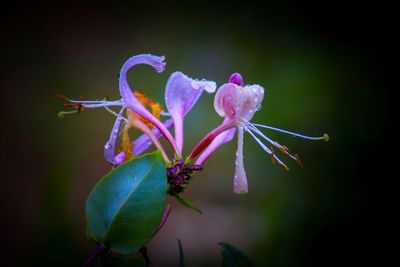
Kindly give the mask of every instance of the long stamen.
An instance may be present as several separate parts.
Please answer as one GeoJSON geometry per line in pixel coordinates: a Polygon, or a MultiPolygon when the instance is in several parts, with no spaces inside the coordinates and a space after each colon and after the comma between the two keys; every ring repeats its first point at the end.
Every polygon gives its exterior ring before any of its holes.
{"type": "Polygon", "coordinates": [[[267,153],[272,155],[277,162],[288,171],[289,171],[289,168],[273,153],[263,142],[262,144],[261,140],[252,132],[253,131],[246,126],[244,128],[256,141],[267,153]]]}
{"type": "Polygon", "coordinates": [[[132,123],[135,127],[139,129],[149,136],[150,139],[161,152],[166,162],[169,163],[170,161],[166,153],[157,137],[153,134],[152,130],[144,123],[140,120],[139,119],[135,119],[132,123]]]}
{"type": "Polygon", "coordinates": [[[285,146],[280,145],[280,144],[266,136],[258,129],[252,124],[249,122],[247,121],[243,122],[260,136],[273,145],[282,151],[282,153],[286,154],[287,155],[293,159],[296,160],[296,157],[292,155],[289,153],[289,149],[285,146]]]}
{"type": "MultiPolygon", "coordinates": [[[[118,117],[119,114],[114,111],[111,109],[107,107],[104,107],[106,110],[117,117],[118,117]]],[[[123,120],[127,123],[129,123],[129,121],[124,117],[120,118],[123,120]]]]}
{"type": "Polygon", "coordinates": [[[119,103],[119,105],[122,105],[122,100],[109,101],[107,100],[68,100],[72,103],[76,103],[89,104],[94,104],[111,103],[119,103]]]}
{"type": "Polygon", "coordinates": [[[60,111],[58,114],[58,118],[64,118],[65,115],[73,114],[78,113],[78,110],[73,110],[71,111],[60,111]]]}
{"type": "Polygon", "coordinates": [[[317,137],[312,137],[296,133],[285,130],[278,128],[266,125],[258,124],[253,123],[252,125],[276,131],[280,132],[294,136],[310,140],[320,140],[329,141],[329,135],[325,133],[323,136],[317,137]]]}
{"type": "Polygon", "coordinates": [[[108,107],[113,106],[123,106],[123,104],[122,100],[111,101],[101,100],[72,100],[62,95],[57,96],[66,102],[63,107],[70,107],[75,109],[76,110],[68,111],[62,111],[58,113],[58,118],[62,118],[66,115],[72,114],[79,113],[84,109],[89,108],[96,108],[103,107],[105,108],[116,116],[118,116],[118,114],[108,109],[108,107]]]}
{"type": "Polygon", "coordinates": [[[123,106],[123,103],[119,101],[106,101],[108,102],[99,103],[95,104],[85,103],[74,102],[74,104],[76,103],[81,104],[82,107],[87,108],[97,108],[102,107],[119,106],[123,106]]]}

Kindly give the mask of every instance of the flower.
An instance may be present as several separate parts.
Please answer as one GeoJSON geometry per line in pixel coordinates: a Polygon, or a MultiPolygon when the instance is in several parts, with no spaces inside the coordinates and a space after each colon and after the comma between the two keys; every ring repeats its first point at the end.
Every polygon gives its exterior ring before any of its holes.
{"type": "Polygon", "coordinates": [[[233,129],[237,128],[238,138],[238,144],[236,153],[235,170],[233,185],[233,189],[235,193],[242,194],[248,192],[248,186],[246,174],[243,161],[243,136],[245,131],[249,133],[256,141],[268,154],[272,155],[273,162],[276,162],[287,170],[289,169],[277,156],[274,152],[272,146],[276,147],[285,154],[295,160],[301,167],[302,165],[297,154],[293,155],[290,153],[288,148],[271,139],[261,132],[257,127],[269,129],[299,137],[312,140],[326,140],[330,139],[326,133],[321,137],[311,137],[269,126],[250,122],[254,115],[261,107],[261,103],[264,96],[264,88],[257,84],[251,85],[244,85],[241,74],[235,73],[230,76],[229,82],[221,86],[216,93],[214,100],[214,107],[216,111],[220,116],[225,118],[222,124],[205,136],[194,149],[188,158],[193,159],[197,156],[200,155],[195,164],[203,165],[209,156],[221,145],[232,140],[235,133],[233,129]],[[272,145],[270,149],[258,138],[260,137],[272,145]]]}
{"type": "Polygon", "coordinates": [[[173,72],[166,85],[165,98],[167,107],[169,113],[162,112],[161,105],[150,100],[143,94],[137,91],[132,92],[126,77],[128,71],[134,66],[140,64],[146,64],[151,66],[159,73],[163,72],[166,64],[164,61],[165,57],[161,57],[148,54],[144,54],[130,57],[123,66],[120,73],[119,88],[121,99],[116,101],[100,100],[89,101],[81,100],[74,100],[61,96],[67,103],[63,106],[75,108],[73,111],[64,111],[59,113],[59,118],[67,114],[78,113],[86,109],[103,107],[117,117],[108,140],[104,147],[104,155],[105,159],[114,165],[118,165],[133,156],[137,156],[144,152],[152,143],[161,151],[166,162],[169,163],[170,159],[158,139],[163,135],[170,145],[175,154],[174,159],[180,159],[183,146],[183,121],[184,117],[194,105],[204,90],[212,94],[216,89],[216,85],[214,81],[198,80],[192,79],[180,72],[173,72]],[[129,140],[128,131],[132,126],[140,130],[145,133],[132,143],[129,140]],[[116,154],[117,145],[117,141],[120,136],[122,127],[122,151],[116,154]],[[160,120],[160,115],[171,116],[172,118],[162,122],[160,120]],[[115,106],[122,107],[118,114],[109,108],[115,106]],[[175,139],[171,134],[168,129],[172,127],[175,124],[175,139]],[[149,111],[146,106],[151,110],[149,111]]]}
{"type": "Polygon", "coordinates": [[[121,99],[113,101],[103,100],[86,101],[81,99],[74,100],[61,96],[66,102],[65,107],[72,107],[73,111],[60,112],[58,117],[62,117],[66,114],[79,113],[85,109],[103,107],[117,117],[108,140],[104,147],[104,158],[114,165],[118,165],[133,157],[138,156],[153,144],[160,150],[167,164],[167,176],[174,192],[180,194],[195,172],[201,170],[207,159],[223,144],[231,141],[237,132],[238,144],[236,154],[233,188],[234,192],[240,194],[248,192],[248,184],[243,160],[244,132],[248,132],[253,138],[272,158],[273,163],[276,162],[287,170],[290,170],[278,157],[275,153],[273,147],[277,148],[284,154],[295,160],[302,167],[298,154],[291,154],[286,146],[282,145],[266,136],[259,128],[272,130],[311,140],[329,140],[327,133],[320,137],[311,137],[270,126],[250,122],[257,111],[261,108],[261,104],[264,97],[264,88],[257,84],[245,85],[242,76],[238,73],[232,74],[228,82],[219,87],[214,99],[214,107],[217,114],[224,118],[223,122],[217,127],[211,131],[199,142],[186,159],[182,161],[182,153],[184,141],[184,117],[193,107],[203,92],[214,93],[217,85],[212,81],[192,79],[181,72],[173,72],[167,82],[165,92],[165,100],[168,113],[163,112],[161,105],[147,98],[143,93],[131,90],[126,77],[128,71],[134,66],[140,64],[147,64],[154,68],[159,73],[163,72],[166,64],[163,57],[146,54],[130,57],[123,66],[120,73],[119,88],[121,99]],[[161,136],[165,137],[175,154],[171,161],[159,140],[161,136]],[[144,134],[131,143],[129,136],[129,129],[134,127],[141,130],[144,134]],[[117,142],[121,138],[120,152],[117,153],[117,142]],[[121,107],[118,114],[109,107],[121,107]],[[162,123],[159,116],[171,116],[162,123]],[[174,138],[169,130],[174,125],[174,138]],[[263,143],[262,139],[269,143],[270,147],[263,143]],[[196,163],[192,162],[197,157],[196,163]]]}

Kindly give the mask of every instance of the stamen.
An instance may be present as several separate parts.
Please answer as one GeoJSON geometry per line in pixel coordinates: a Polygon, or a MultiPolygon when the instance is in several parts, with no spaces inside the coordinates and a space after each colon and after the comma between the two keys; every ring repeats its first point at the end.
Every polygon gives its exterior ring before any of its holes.
{"type": "Polygon", "coordinates": [[[272,164],[274,164],[275,166],[276,162],[274,157],[275,155],[275,153],[272,146],[271,145],[270,149],[272,153],[271,156],[272,154],[272,164]]]}
{"type": "Polygon", "coordinates": [[[295,156],[294,156],[289,153],[289,149],[284,145],[279,144],[278,142],[274,141],[273,145],[274,144],[283,154],[289,155],[288,156],[295,160],[296,159],[295,156]]]}
{"type": "Polygon", "coordinates": [[[131,121],[132,125],[139,129],[149,136],[149,137],[154,144],[161,152],[166,162],[169,163],[170,161],[166,153],[157,137],[156,137],[148,126],[143,122],[139,119],[133,119],[135,120],[131,121]]]}
{"type": "Polygon", "coordinates": [[[296,162],[300,168],[303,168],[303,166],[302,162],[301,162],[299,157],[298,154],[295,154],[296,160],[296,162]]]}
{"type": "Polygon", "coordinates": [[[329,141],[329,135],[325,133],[323,136],[317,137],[312,137],[296,133],[285,130],[278,128],[265,125],[252,123],[252,125],[268,129],[284,133],[297,137],[298,137],[310,140],[320,140],[329,141]]]}
{"type": "Polygon", "coordinates": [[[166,116],[170,117],[171,115],[171,114],[162,110],[161,109],[160,115],[162,116],[166,116]]]}
{"type": "Polygon", "coordinates": [[[287,170],[289,170],[289,168],[274,154],[272,152],[266,145],[262,143],[260,139],[256,137],[254,133],[249,128],[244,125],[243,125],[245,130],[253,137],[256,141],[267,153],[272,155],[273,154],[274,159],[282,166],[287,170]]]}
{"type": "MultiPolygon", "coordinates": [[[[116,113],[116,112],[112,110],[108,107],[105,106],[104,108],[109,112],[117,117],[118,117],[118,113],[116,113]]],[[[130,123],[129,122],[125,117],[121,117],[121,119],[125,121],[126,123],[130,123]]]]}
{"type": "Polygon", "coordinates": [[[60,111],[58,114],[58,118],[64,118],[65,115],[68,115],[78,113],[78,110],[74,110],[72,111],[60,111]]]}
{"type": "Polygon", "coordinates": [[[290,171],[291,170],[287,167],[288,166],[283,163],[284,162],[279,162],[280,166],[284,168],[286,171],[290,171]]]}
{"type": "Polygon", "coordinates": [[[295,160],[295,156],[294,156],[289,153],[289,149],[285,146],[280,145],[278,142],[274,141],[266,136],[258,129],[252,124],[250,122],[246,121],[244,121],[244,123],[259,135],[267,141],[276,147],[281,150],[282,153],[287,155],[293,159],[295,160]]]}

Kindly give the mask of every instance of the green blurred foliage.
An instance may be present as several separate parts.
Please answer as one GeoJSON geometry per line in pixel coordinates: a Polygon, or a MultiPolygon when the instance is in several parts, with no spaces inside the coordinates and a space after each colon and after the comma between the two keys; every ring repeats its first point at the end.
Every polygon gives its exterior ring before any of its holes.
{"type": "MultiPolygon", "coordinates": [[[[376,225],[381,217],[376,207],[381,190],[375,152],[380,150],[388,125],[387,107],[389,101],[386,58],[387,30],[384,10],[379,7],[336,2],[328,6],[318,3],[301,3],[296,1],[264,2],[163,2],[151,4],[119,1],[111,3],[15,3],[4,7],[8,14],[1,18],[3,28],[1,85],[2,89],[4,128],[2,135],[5,166],[1,181],[4,214],[1,226],[4,247],[2,259],[11,266],[77,266],[94,247],[85,236],[84,203],[91,189],[111,167],[102,159],[103,147],[115,119],[104,110],[85,111],[78,115],[57,119],[57,113],[63,108],[56,96],[61,93],[75,99],[82,96],[88,99],[104,97],[118,98],[118,81],[119,69],[128,57],[142,52],[166,56],[167,69],[162,75],[145,66],[138,66],[128,77],[132,87],[143,91],[152,98],[162,103],[165,83],[172,72],[179,70],[194,78],[206,78],[224,84],[232,72],[240,72],[247,83],[261,84],[266,90],[263,106],[252,121],[312,135],[330,133],[331,142],[310,142],[271,132],[270,136],[300,155],[305,169],[297,169],[296,164],[285,159],[292,171],[288,172],[271,164],[271,160],[249,136],[245,136],[245,162],[250,191],[246,196],[232,194],[235,142],[224,145],[207,163],[204,171],[196,175],[185,194],[203,210],[202,216],[190,210],[183,210],[172,200],[174,209],[166,226],[150,244],[149,255],[155,266],[177,266],[179,255],[175,245],[178,237],[185,245],[186,266],[219,266],[218,242],[225,241],[241,247],[260,266],[341,266],[370,261],[378,249],[376,225]]],[[[198,140],[221,122],[213,107],[213,96],[204,94],[186,120],[185,153],[189,153],[198,140]]]]}

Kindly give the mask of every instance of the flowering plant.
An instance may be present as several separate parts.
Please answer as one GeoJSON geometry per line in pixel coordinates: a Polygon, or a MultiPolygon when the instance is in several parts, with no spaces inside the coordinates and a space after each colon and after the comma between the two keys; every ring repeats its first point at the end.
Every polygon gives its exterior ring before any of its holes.
{"type": "MultiPolygon", "coordinates": [[[[329,140],[327,133],[320,137],[311,137],[269,126],[250,122],[255,113],[260,109],[264,94],[264,88],[259,85],[245,85],[242,76],[237,73],[232,74],[227,83],[218,88],[214,81],[192,79],[180,72],[172,73],[166,84],[165,101],[168,113],[163,110],[161,105],[149,99],[141,92],[131,90],[127,80],[127,72],[134,66],[138,64],[150,65],[159,73],[164,71],[165,67],[164,57],[144,54],[130,57],[122,67],[119,82],[119,88],[121,99],[112,101],[104,99],[91,101],[83,100],[72,100],[63,96],[59,96],[67,102],[63,105],[74,110],[60,112],[59,117],[73,113],[79,113],[85,109],[104,108],[117,117],[104,147],[104,157],[112,166],[112,170],[98,182],[91,192],[86,203],[87,235],[99,246],[85,264],[101,253],[104,265],[117,264],[115,258],[142,253],[145,264],[149,263],[144,247],[166,222],[171,210],[165,199],[166,194],[176,197],[182,204],[199,212],[202,212],[182,195],[195,173],[202,170],[207,159],[222,145],[232,140],[237,133],[238,138],[233,185],[233,192],[240,194],[247,193],[249,189],[243,161],[243,140],[244,132],[248,132],[266,153],[271,155],[272,161],[289,170],[287,166],[275,153],[273,147],[277,148],[285,155],[295,160],[299,166],[302,166],[299,156],[291,153],[287,147],[271,139],[260,130],[260,128],[272,130],[311,140],[329,140]],[[193,149],[186,158],[182,154],[184,143],[184,119],[204,91],[208,93],[216,93],[214,100],[214,107],[217,114],[224,118],[221,124],[207,134],[193,149]],[[132,127],[144,133],[138,138],[131,142],[129,132],[132,127]],[[172,155],[168,154],[166,149],[158,139],[165,138],[172,151],[172,155]],[[142,155],[152,144],[156,147],[156,152],[142,155]],[[112,107],[120,108],[119,112],[115,112],[112,107]],[[174,127],[174,137],[169,130],[174,127]],[[269,148],[261,139],[269,143],[269,148]]],[[[236,251],[231,245],[222,244],[223,250],[236,251]]]]}

